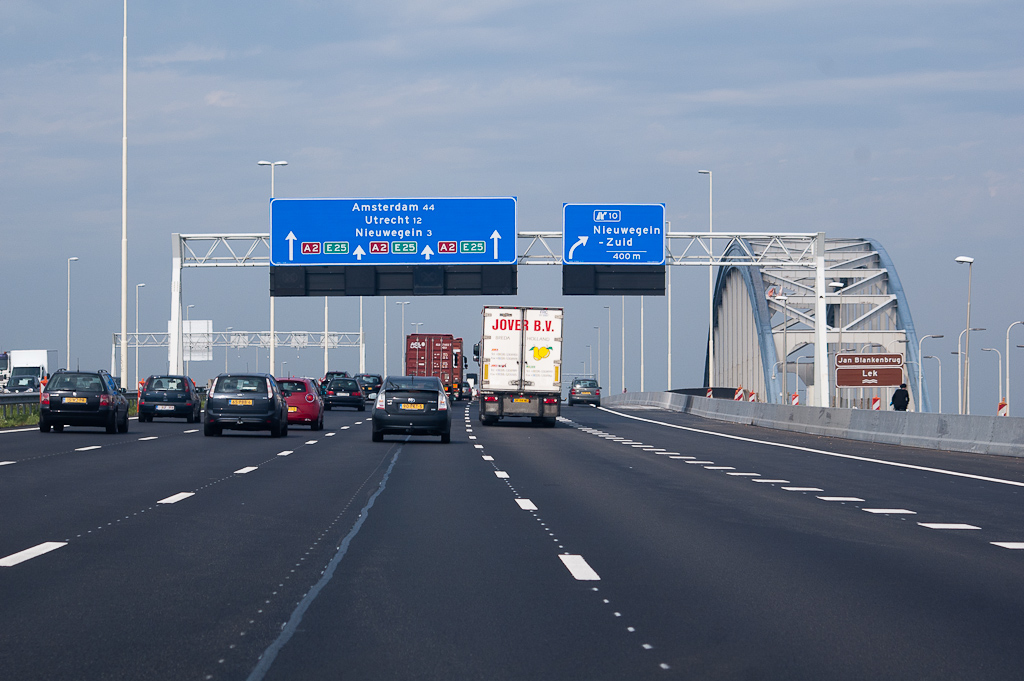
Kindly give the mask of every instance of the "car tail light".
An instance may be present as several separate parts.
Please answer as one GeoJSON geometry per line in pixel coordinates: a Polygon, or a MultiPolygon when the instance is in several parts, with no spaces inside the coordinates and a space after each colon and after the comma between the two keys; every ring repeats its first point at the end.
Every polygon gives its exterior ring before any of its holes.
{"type": "Polygon", "coordinates": [[[495,396],[484,396],[484,401],[487,402],[497,402],[498,398],[495,396]]]}
{"type": "Polygon", "coordinates": [[[380,409],[385,409],[385,394],[382,390],[378,395],[375,406],[375,408],[380,409]]]}
{"type": "Polygon", "coordinates": [[[273,389],[272,384],[270,379],[268,378],[266,381],[268,398],[273,398],[273,389]]]}
{"type": "Polygon", "coordinates": [[[328,390],[327,393],[327,395],[332,396],[336,393],[332,390],[328,390]]]}
{"type": "Polygon", "coordinates": [[[140,397],[138,400],[138,402],[139,406],[143,406],[145,403],[145,399],[140,397]]]}
{"type": "Polygon", "coordinates": [[[110,406],[110,396],[106,394],[102,394],[104,395],[100,395],[100,403],[99,401],[100,406],[110,406]]]}
{"type": "Polygon", "coordinates": [[[556,404],[558,403],[558,399],[556,398],[544,398],[543,401],[544,404],[556,404]]]}
{"type": "Polygon", "coordinates": [[[448,403],[446,395],[443,393],[438,393],[438,405],[437,407],[438,411],[447,411],[448,407],[448,403]]]}
{"type": "Polygon", "coordinates": [[[307,393],[305,396],[305,401],[309,403],[314,403],[315,399],[314,395],[307,393]]]}
{"type": "Polygon", "coordinates": [[[576,390],[571,388],[569,393],[570,395],[574,395],[576,394],[576,390]]]}
{"type": "Polygon", "coordinates": [[[48,392],[44,392],[40,394],[40,403],[44,405],[50,405],[50,397],[48,392]]]}
{"type": "Polygon", "coordinates": [[[350,394],[353,396],[354,396],[358,397],[361,396],[361,392],[357,391],[354,392],[350,394]]]}
{"type": "Polygon", "coordinates": [[[597,389],[595,393],[597,395],[595,396],[600,396],[600,389],[597,389]]]}

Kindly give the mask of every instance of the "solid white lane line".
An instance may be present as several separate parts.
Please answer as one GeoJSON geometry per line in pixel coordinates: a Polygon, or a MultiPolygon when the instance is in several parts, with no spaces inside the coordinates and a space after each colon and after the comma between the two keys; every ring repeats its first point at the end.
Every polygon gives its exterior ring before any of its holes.
{"type": "Polygon", "coordinates": [[[777,479],[755,479],[754,482],[761,483],[769,483],[788,484],[791,482],[787,480],[777,479]]]}
{"type": "Polygon", "coordinates": [[[813,487],[794,487],[786,486],[781,488],[786,491],[803,492],[820,492],[824,489],[813,487]]]}
{"type": "Polygon", "coordinates": [[[484,455],[482,457],[483,460],[488,461],[494,461],[494,456],[484,455]]]}
{"type": "Polygon", "coordinates": [[[902,509],[876,508],[874,509],[862,509],[863,511],[874,514],[893,514],[914,515],[917,513],[910,510],[902,509]]]}
{"type": "Polygon", "coordinates": [[[972,525],[960,523],[925,523],[919,522],[918,525],[926,528],[940,530],[980,530],[980,527],[972,525]]]}
{"type": "Polygon", "coordinates": [[[847,459],[952,476],[1020,487],[1024,487],[1024,482],[990,477],[936,468],[915,465],[829,451],[789,444],[756,439],[673,424],[640,417],[616,411],[603,407],[598,408],[624,418],[707,435],[757,444],[765,445],[847,459]]]}
{"type": "Polygon", "coordinates": [[[194,495],[194,493],[190,492],[183,492],[176,494],[159,501],[156,503],[163,504],[173,504],[185,499],[194,495]]]}
{"type": "Polygon", "coordinates": [[[529,499],[516,499],[516,502],[522,510],[538,510],[538,507],[529,499]]]}
{"type": "Polygon", "coordinates": [[[74,451],[87,451],[99,449],[102,447],[98,445],[93,445],[95,446],[88,446],[74,449],[76,450],[74,451]]]}
{"type": "Polygon", "coordinates": [[[293,453],[293,451],[291,450],[285,450],[283,451],[278,453],[277,456],[287,456],[293,453]]]}
{"type": "Polygon", "coordinates": [[[144,441],[149,441],[158,439],[158,436],[150,436],[146,437],[140,438],[137,440],[141,442],[144,441]]]}
{"type": "Polygon", "coordinates": [[[818,496],[817,498],[824,501],[835,502],[864,502],[864,499],[856,497],[827,496],[818,496]]]}
{"type": "Polygon", "coordinates": [[[581,555],[574,555],[560,554],[559,558],[575,579],[582,581],[599,581],[600,577],[589,565],[581,555]]]}
{"type": "Polygon", "coordinates": [[[45,542],[36,546],[8,556],[0,559],[0,567],[10,567],[39,556],[67,545],[67,542],[45,542]]]}
{"type": "Polygon", "coordinates": [[[241,469],[234,471],[235,474],[245,474],[254,471],[259,468],[255,466],[248,466],[250,467],[245,467],[241,469]]]}
{"type": "Polygon", "coordinates": [[[1,463],[0,461],[0,466],[11,465],[17,463],[14,461],[2,461],[1,463]]]}
{"type": "Polygon", "coordinates": [[[1024,550],[1024,542],[989,542],[993,545],[1008,549],[1017,550],[1024,550]]]}
{"type": "Polygon", "coordinates": [[[509,474],[507,472],[503,471],[495,471],[496,478],[497,477],[502,479],[506,479],[509,478],[509,474]]]}

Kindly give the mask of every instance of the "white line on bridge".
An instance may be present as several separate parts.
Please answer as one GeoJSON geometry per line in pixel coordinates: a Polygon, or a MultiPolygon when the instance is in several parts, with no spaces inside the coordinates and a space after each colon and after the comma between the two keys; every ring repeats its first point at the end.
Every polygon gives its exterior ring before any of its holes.
{"type": "Polygon", "coordinates": [[[599,581],[600,577],[589,565],[581,555],[561,554],[559,558],[575,579],[582,581],[599,581]]]}
{"type": "Polygon", "coordinates": [[[39,556],[67,545],[67,542],[45,542],[36,546],[8,556],[0,559],[0,567],[10,567],[39,556]]]}
{"type": "Polygon", "coordinates": [[[185,499],[194,495],[194,493],[190,492],[183,492],[176,494],[159,501],[156,503],[163,504],[173,504],[185,499]]]}

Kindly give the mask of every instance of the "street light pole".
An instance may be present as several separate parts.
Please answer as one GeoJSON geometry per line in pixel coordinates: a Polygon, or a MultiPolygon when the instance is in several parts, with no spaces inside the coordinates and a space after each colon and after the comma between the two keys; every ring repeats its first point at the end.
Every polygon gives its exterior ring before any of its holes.
{"type": "MultiPolygon", "coordinates": [[[[275,322],[275,299],[272,294],[270,297],[270,340],[269,357],[271,370],[270,372],[272,376],[276,367],[275,360],[276,341],[275,322]]],[[[264,161],[258,161],[258,165],[263,166],[269,166],[271,170],[271,188],[270,197],[272,200],[275,196],[275,167],[287,165],[287,161],[278,161],[274,162],[264,161]]]]}
{"type": "Polygon", "coordinates": [[[835,326],[838,328],[838,340],[835,353],[836,359],[834,363],[836,366],[835,407],[839,409],[841,401],[841,390],[838,384],[838,357],[842,352],[842,334],[843,330],[842,311],[842,298],[839,294],[846,286],[841,282],[832,281],[828,285],[832,288],[837,299],[836,322],[835,326]]]}
{"type": "MultiPolygon", "coordinates": [[[[709,267],[708,272],[709,308],[708,366],[708,387],[712,388],[714,384],[714,352],[713,329],[713,315],[714,309],[713,298],[714,294],[713,273],[713,241],[709,239],[709,267]]],[[[698,170],[698,174],[706,174],[709,179],[709,234],[713,233],[713,181],[712,170],[698,170]]]]}
{"type": "Polygon", "coordinates": [[[1006,334],[1006,349],[1005,399],[1008,417],[1010,414],[1009,410],[1010,408],[1010,351],[1009,334],[1013,326],[1020,324],[1024,324],[1024,321],[1015,321],[1008,326],[1006,334]]]}
{"type": "Polygon", "coordinates": [[[70,318],[71,310],[70,287],[70,263],[78,260],[78,257],[69,257],[67,264],[67,318],[66,329],[67,333],[66,356],[66,368],[70,370],[71,369],[70,356],[70,318]]]}
{"type": "Polygon", "coordinates": [[[936,356],[926,356],[922,359],[935,359],[938,363],[938,384],[939,390],[938,413],[942,414],[942,378],[941,359],[936,356]]]}
{"type": "Polygon", "coordinates": [[[387,334],[387,316],[388,312],[387,303],[387,296],[383,296],[383,375],[387,376],[388,361],[387,342],[388,341],[387,334]]]}
{"type": "MultiPolygon", "coordinates": [[[[225,359],[224,372],[227,373],[228,369],[228,353],[231,342],[229,339],[229,345],[225,347],[225,359]]],[[[230,340],[230,333],[234,328],[230,326],[225,329],[228,334],[230,340]]]]}
{"type": "Polygon", "coordinates": [[[146,283],[140,283],[136,285],[136,295],[135,318],[136,323],[135,328],[135,381],[133,385],[137,387],[139,380],[139,341],[138,337],[139,329],[139,290],[141,287],[145,287],[146,283]]]}
{"type": "Polygon", "coordinates": [[[608,377],[606,391],[610,393],[611,389],[612,354],[612,346],[611,333],[612,329],[611,324],[611,310],[610,306],[603,306],[608,312],[608,322],[609,326],[608,339],[608,369],[607,373],[608,377]]]}
{"type": "Polygon", "coordinates": [[[962,350],[961,345],[965,334],[969,335],[969,331],[983,331],[988,329],[978,327],[972,328],[969,327],[960,332],[958,339],[958,351],[955,353],[958,357],[958,394],[959,414],[962,415],[968,412],[966,406],[964,385],[966,381],[964,360],[965,351],[962,350]]]}
{"type": "MultiPolygon", "coordinates": [[[[400,371],[400,375],[405,375],[407,363],[407,358],[406,354],[407,344],[406,339],[402,337],[402,365],[400,371]]],[[[400,327],[403,337],[405,333],[405,308],[411,301],[396,301],[397,305],[401,306],[401,327],[400,327]]]]}
{"type": "Polygon", "coordinates": [[[622,335],[620,348],[621,350],[621,382],[620,387],[623,393],[625,390],[625,321],[625,298],[624,294],[621,298],[622,302],[622,316],[621,335],[622,335]]]}
{"type": "MultiPolygon", "coordinates": [[[[190,357],[192,353],[192,330],[190,324],[190,309],[196,305],[192,304],[186,307],[186,325],[188,328],[187,337],[188,335],[188,345],[187,343],[188,354],[186,357],[186,375],[190,375],[190,357]]],[[[271,368],[271,373],[273,373],[273,364],[271,368]]]]}
{"type": "Polygon", "coordinates": [[[121,272],[120,367],[119,371],[122,386],[126,379],[128,370],[127,320],[128,294],[128,276],[127,269],[128,247],[127,222],[127,0],[123,1],[123,48],[122,79],[123,83],[122,114],[122,216],[121,243],[121,272]]]}
{"type": "MultiPolygon", "coordinates": [[[[424,323],[418,322],[413,322],[409,324],[417,328],[415,333],[418,337],[419,333],[419,328],[424,323]]],[[[417,365],[415,371],[419,371],[419,366],[418,361],[420,357],[420,352],[417,352],[417,365]]],[[[418,349],[422,352],[422,341],[418,341],[421,347],[418,349]]],[[[408,375],[418,375],[413,372],[409,372],[408,375]]],[[[407,372],[407,366],[406,369],[407,372]]]]}
{"type": "Polygon", "coordinates": [[[328,302],[329,298],[325,295],[324,300],[324,334],[323,338],[324,344],[324,376],[326,377],[329,367],[329,313],[328,302]]]}
{"type": "MultiPolygon", "coordinates": [[[[918,361],[918,400],[920,400],[920,407],[918,411],[923,411],[923,395],[922,391],[923,387],[923,361],[918,361]]],[[[937,335],[926,335],[919,339],[919,350],[918,357],[922,358],[922,347],[924,339],[933,338],[944,338],[944,334],[939,334],[937,335]]],[[[941,406],[939,411],[941,414],[941,406]]]]}
{"type": "Polygon", "coordinates": [[[783,355],[782,359],[783,369],[784,391],[784,398],[783,405],[790,402],[788,390],[788,307],[787,303],[788,299],[787,295],[776,296],[775,299],[782,302],[784,311],[783,328],[783,355]]]}
{"type": "Polygon", "coordinates": [[[600,383],[601,367],[601,330],[599,325],[594,327],[598,332],[598,339],[597,344],[598,356],[598,360],[597,371],[595,375],[595,379],[600,383]]]}
{"type": "Polygon", "coordinates": [[[592,346],[588,344],[587,347],[589,355],[589,364],[585,371],[586,374],[591,375],[593,374],[593,355],[592,346]]]}
{"type": "Polygon", "coordinates": [[[966,329],[967,333],[964,353],[963,358],[963,394],[961,398],[962,409],[962,413],[970,414],[970,386],[969,363],[970,323],[972,273],[974,258],[966,256],[959,256],[954,260],[959,264],[968,264],[968,284],[967,317],[966,329]]]}

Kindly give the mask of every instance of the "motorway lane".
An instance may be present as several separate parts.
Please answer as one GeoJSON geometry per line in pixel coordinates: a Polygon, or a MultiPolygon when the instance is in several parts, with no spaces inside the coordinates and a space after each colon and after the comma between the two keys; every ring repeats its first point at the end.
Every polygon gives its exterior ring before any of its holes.
{"type": "MultiPolygon", "coordinates": [[[[5,503],[2,535],[25,533],[15,529],[24,524],[39,531],[32,542],[19,545],[18,550],[42,541],[69,539],[67,546],[0,571],[0,597],[5,615],[0,622],[3,678],[244,678],[299,600],[315,581],[382,474],[383,451],[369,445],[369,425],[362,415],[334,412],[327,416],[330,430],[312,433],[294,430],[284,439],[245,435],[205,438],[200,434],[186,446],[174,441],[155,457],[150,447],[162,440],[142,442],[100,466],[89,481],[118,476],[118,467],[128,470],[125,487],[145,486],[146,503],[141,506],[136,489],[106,500],[78,496],[76,481],[43,479],[59,470],[42,460],[4,467],[0,485],[7,492],[19,484],[3,477],[22,465],[21,476],[34,472],[42,477],[35,483],[59,499],[65,490],[75,501],[60,505],[65,517],[46,528],[32,517],[42,504],[25,513],[5,503]],[[82,514],[97,515],[97,506],[109,512],[102,521],[79,535],[82,514]],[[195,493],[173,505],[156,503],[181,490],[195,493]],[[135,469],[146,456],[153,475],[146,476],[135,469]],[[233,473],[256,465],[256,471],[233,473]]],[[[181,424],[133,424],[133,433],[182,432],[181,424]]]]}
{"type": "Polygon", "coordinates": [[[0,503],[7,519],[9,492],[33,509],[3,523],[2,542],[23,522],[39,532],[33,541],[49,540],[84,513],[94,520],[96,500],[72,486],[79,475],[92,487],[124,471],[148,496],[146,514],[129,514],[137,489],[116,490],[107,524],[53,552],[0,571],[0,637],[11,678],[417,678],[543,679],[748,678],[1017,678],[1020,665],[1022,552],[998,548],[989,541],[1024,536],[1016,486],[855,460],[667,427],[665,422],[761,440],[772,439],[917,465],[959,464],[955,471],[1022,480],[1016,460],[949,455],[810,438],[653,411],[613,412],[582,407],[564,410],[569,420],[553,430],[512,423],[483,428],[459,404],[450,447],[429,438],[370,444],[367,415],[331,412],[326,433],[291,432],[290,438],[185,436],[181,424],[152,424],[160,439],[85,453],[55,455],[0,468],[0,503]],[[49,506],[21,490],[28,486],[74,500],[36,526],[32,517],[49,506]],[[155,508],[156,489],[199,490],[177,504],[155,508]],[[599,580],[577,580],[562,562],[565,554],[577,555],[599,580]],[[924,521],[971,520],[980,530],[932,530],[916,524],[924,521]],[[866,513],[874,503],[918,511],[918,515],[866,513]],[[38,467],[39,479],[10,477],[16,466],[38,467]],[[855,494],[865,502],[825,501],[818,497],[855,494]],[[819,487],[822,491],[788,491],[784,487],[819,487]],[[284,445],[296,453],[277,458],[284,445]]]}

